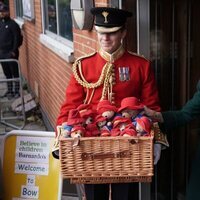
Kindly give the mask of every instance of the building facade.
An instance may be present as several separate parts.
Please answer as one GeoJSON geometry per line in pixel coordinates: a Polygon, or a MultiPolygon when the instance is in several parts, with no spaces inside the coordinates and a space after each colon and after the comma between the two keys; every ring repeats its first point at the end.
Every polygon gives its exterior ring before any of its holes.
{"type": "MultiPolygon", "coordinates": [[[[125,0],[95,0],[91,2],[96,6],[109,6],[123,8],[132,12],[133,16],[128,22],[128,35],[125,45],[129,50],[143,55],[151,60],[157,80],[161,102],[162,110],[176,109],[180,108],[193,95],[200,72],[199,62],[200,44],[200,39],[198,35],[200,24],[198,17],[198,12],[200,8],[200,2],[197,0],[125,0]]],[[[20,50],[20,57],[21,71],[23,76],[38,99],[44,117],[49,130],[54,130],[60,107],[65,98],[65,90],[72,72],[72,64],[76,58],[93,52],[98,49],[95,32],[91,27],[86,30],[77,29],[73,26],[70,6],[71,0],[37,0],[33,1],[29,0],[9,0],[9,3],[11,15],[21,26],[24,38],[24,42],[20,50]]],[[[141,198],[146,200],[151,199],[171,200],[176,199],[180,200],[184,199],[190,174],[191,163],[195,153],[200,125],[195,121],[189,125],[173,132],[167,137],[171,147],[162,152],[161,159],[155,169],[155,175],[152,184],[142,184],[141,188],[144,192],[141,198]]],[[[72,194],[75,189],[71,188],[72,194]]]]}

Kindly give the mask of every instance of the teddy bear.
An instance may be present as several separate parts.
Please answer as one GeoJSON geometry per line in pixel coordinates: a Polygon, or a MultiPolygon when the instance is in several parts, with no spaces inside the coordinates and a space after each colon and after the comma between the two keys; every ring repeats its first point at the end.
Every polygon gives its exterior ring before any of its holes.
{"type": "Polygon", "coordinates": [[[110,101],[108,100],[103,100],[99,102],[97,106],[97,111],[99,115],[101,115],[106,118],[106,124],[107,128],[111,131],[112,127],[112,122],[116,115],[117,110],[116,106],[112,105],[110,101]]]}
{"type": "Polygon", "coordinates": [[[121,114],[123,117],[130,118],[134,126],[136,125],[136,119],[141,117],[142,115],[143,117],[144,112],[143,110],[144,106],[140,101],[138,98],[134,97],[127,97],[123,99],[122,99],[120,108],[119,108],[117,112],[121,114]]]}
{"type": "Polygon", "coordinates": [[[63,122],[61,127],[63,128],[61,128],[62,132],[62,136],[66,138],[71,137],[70,135],[71,133],[72,126],[67,124],[67,122],[63,122]]]}
{"type": "Polygon", "coordinates": [[[151,131],[152,126],[152,122],[151,119],[145,116],[143,116],[141,117],[136,119],[136,127],[137,135],[140,136],[149,136],[151,131]]]}
{"type": "Polygon", "coordinates": [[[83,127],[84,120],[80,115],[78,109],[72,109],[69,111],[68,118],[68,119],[66,123],[63,123],[62,128],[63,126],[64,134],[65,136],[63,137],[74,137],[76,136],[77,138],[76,134],[78,134],[80,136],[84,136],[85,130],[84,125],[83,127]]]}
{"type": "Polygon", "coordinates": [[[115,118],[113,122],[113,129],[111,131],[111,136],[136,136],[137,134],[137,133],[134,126],[133,125],[130,119],[131,118],[127,118],[122,116],[119,116],[115,117],[115,118]]]}
{"type": "Polygon", "coordinates": [[[82,124],[86,127],[89,124],[94,123],[95,115],[96,117],[97,113],[96,110],[92,109],[92,106],[88,104],[82,104],[77,107],[77,108],[81,117],[82,118],[84,119],[84,123],[82,124]]]}
{"type": "Polygon", "coordinates": [[[92,106],[88,104],[82,104],[77,107],[77,108],[82,119],[83,118],[84,120],[83,125],[85,128],[85,137],[94,137],[99,136],[99,131],[97,127],[95,122],[95,118],[97,114],[97,111],[93,109],[92,110],[92,106]]]}
{"type": "Polygon", "coordinates": [[[99,136],[110,136],[110,130],[106,124],[107,124],[107,118],[101,115],[97,115],[95,119],[95,122],[97,127],[99,131],[99,136]]]}
{"type": "Polygon", "coordinates": [[[71,131],[71,135],[69,135],[73,138],[76,138],[85,137],[85,133],[86,131],[84,127],[79,125],[74,127],[73,127],[71,131]]]}

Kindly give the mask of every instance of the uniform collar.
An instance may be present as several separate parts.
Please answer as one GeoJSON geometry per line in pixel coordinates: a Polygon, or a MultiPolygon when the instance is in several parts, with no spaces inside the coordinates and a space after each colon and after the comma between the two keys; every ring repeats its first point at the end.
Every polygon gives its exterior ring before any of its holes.
{"type": "Polygon", "coordinates": [[[123,55],[125,51],[122,45],[116,50],[116,51],[111,54],[110,54],[102,49],[99,50],[99,53],[101,56],[103,58],[107,61],[112,63],[123,55]]]}

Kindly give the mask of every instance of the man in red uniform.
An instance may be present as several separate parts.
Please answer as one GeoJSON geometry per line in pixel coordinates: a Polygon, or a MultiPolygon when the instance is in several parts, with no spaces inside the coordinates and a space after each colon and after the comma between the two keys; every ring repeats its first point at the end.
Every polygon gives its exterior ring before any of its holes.
{"type": "MultiPolygon", "coordinates": [[[[57,125],[61,125],[62,123],[67,122],[69,110],[78,107],[81,103],[90,104],[94,110],[97,108],[98,101],[106,99],[119,108],[122,100],[124,98],[133,96],[139,99],[145,105],[157,111],[160,111],[159,98],[153,71],[150,66],[150,62],[142,56],[126,51],[123,47],[123,41],[127,32],[125,23],[127,18],[133,16],[130,12],[114,8],[102,7],[92,8],[91,12],[95,17],[95,28],[97,32],[98,40],[100,47],[99,51],[84,57],[78,58],[73,65],[73,74],[66,91],[66,99],[61,108],[60,114],[57,120],[57,125]]],[[[86,185],[85,187],[87,200],[107,200],[109,189],[108,184],[98,184],[96,185],[86,185]]],[[[112,199],[115,200],[119,199],[124,200],[128,200],[128,192],[129,184],[112,184],[112,199]]]]}

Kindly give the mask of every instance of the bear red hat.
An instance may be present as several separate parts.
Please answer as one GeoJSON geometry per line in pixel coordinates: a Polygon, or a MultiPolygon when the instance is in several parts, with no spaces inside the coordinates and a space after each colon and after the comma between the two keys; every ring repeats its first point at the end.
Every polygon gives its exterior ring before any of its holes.
{"type": "Polygon", "coordinates": [[[100,137],[101,136],[102,137],[106,137],[111,135],[110,131],[105,129],[104,129],[102,130],[101,131],[100,137]]]}
{"type": "Polygon", "coordinates": [[[137,136],[137,131],[132,127],[128,128],[130,127],[127,128],[121,132],[120,136],[137,136]]]}
{"type": "Polygon", "coordinates": [[[81,117],[78,110],[76,109],[71,109],[69,112],[68,118],[67,125],[75,125],[81,123],[85,122],[84,121],[83,117],[82,119],[81,117]]]}
{"type": "Polygon", "coordinates": [[[103,100],[99,102],[97,106],[97,110],[99,114],[103,114],[101,113],[108,111],[112,111],[116,112],[117,110],[117,109],[114,105],[113,106],[109,100],[103,100]]]}
{"type": "Polygon", "coordinates": [[[149,118],[145,116],[140,117],[142,118],[136,118],[136,122],[143,128],[145,132],[150,133],[152,124],[149,118]]]}
{"type": "Polygon", "coordinates": [[[96,111],[92,109],[91,105],[87,104],[80,104],[82,105],[78,106],[78,108],[77,108],[79,112],[81,117],[84,118],[86,118],[90,116],[95,116],[96,112],[96,111]]]}
{"type": "Polygon", "coordinates": [[[85,128],[82,126],[76,126],[71,130],[71,134],[72,133],[80,131],[83,133],[85,132],[85,128]]]}
{"type": "Polygon", "coordinates": [[[102,122],[102,121],[106,121],[107,119],[107,118],[101,115],[97,115],[95,118],[95,123],[102,122]]]}
{"type": "Polygon", "coordinates": [[[80,136],[83,136],[84,138],[85,134],[86,131],[84,127],[77,125],[79,126],[75,126],[73,129],[72,127],[71,136],[73,135],[80,134],[80,136]]]}
{"type": "Polygon", "coordinates": [[[118,110],[118,112],[120,112],[125,109],[138,110],[143,109],[144,105],[142,104],[138,98],[134,97],[127,97],[123,99],[122,98],[121,105],[121,106],[118,110]]]}
{"type": "Polygon", "coordinates": [[[127,123],[127,124],[131,123],[131,120],[129,118],[121,117],[123,116],[118,116],[114,118],[113,124],[113,128],[119,127],[117,126],[121,124],[123,123],[127,123]]]}

